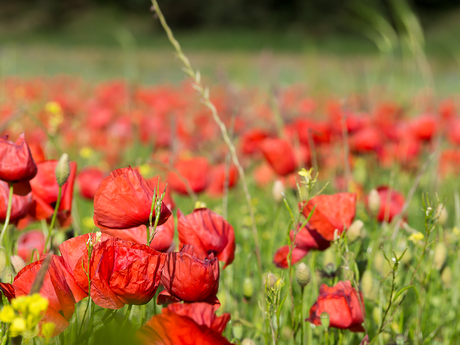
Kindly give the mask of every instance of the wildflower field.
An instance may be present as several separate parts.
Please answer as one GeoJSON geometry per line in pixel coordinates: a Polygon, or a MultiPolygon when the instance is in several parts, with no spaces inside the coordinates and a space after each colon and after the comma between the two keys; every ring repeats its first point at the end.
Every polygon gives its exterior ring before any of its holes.
{"type": "Polygon", "coordinates": [[[156,53],[135,51],[133,37],[119,34],[124,55],[97,74],[97,66],[103,64],[96,53],[83,70],[72,61],[79,53],[63,55],[61,70],[55,68],[60,55],[52,50],[32,63],[28,48],[18,47],[4,50],[0,83],[0,289],[2,293],[0,344],[150,344],[161,345],[224,344],[397,344],[460,344],[460,271],[460,201],[458,177],[460,170],[460,67],[455,62],[429,58],[424,52],[424,40],[416,18],[401,8],[403,28],[394,36],[382,34],[380,56],[350,59],[263,54],[255,58],[241,54],[236,61],[221,54],[202,52],[186,56],[155,0],[152,8],[171,44],[171,50],[156,53]],[[220,71],[213,60],[221,61],[220,71]]]}

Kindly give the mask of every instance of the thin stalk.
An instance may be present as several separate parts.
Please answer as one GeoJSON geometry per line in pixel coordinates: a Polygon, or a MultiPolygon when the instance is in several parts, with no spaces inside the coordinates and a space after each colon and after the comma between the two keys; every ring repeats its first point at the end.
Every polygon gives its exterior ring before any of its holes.
{"type": "Polygon", "coordinates": [[[12,205],[13,191],[13,183],[10,182],[9,185],[9,194],[8,201],[7,212],[5,222],[2,229],[0,236],[0,245],[4,244],[3,243],[3,238],[10,221],[12,205]]]}
{"type": "Polygon", "coordinates": [[[47,247],[51,240],[51,247],[52,245],[52,238],[54,234],[55,233],[53,233],[56,220],[58,211],[59,210],[62,194],[62,188],[60,185],[59,188],[58,196],[54,211],[49,229],[48,235],[46,241],[44,249],[46,252],[47,248],[47,247]]]}

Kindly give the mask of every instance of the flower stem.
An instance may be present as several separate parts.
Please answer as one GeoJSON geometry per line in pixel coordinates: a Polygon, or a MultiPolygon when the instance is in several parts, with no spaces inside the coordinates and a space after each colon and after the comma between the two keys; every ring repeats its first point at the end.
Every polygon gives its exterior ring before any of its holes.
{"type": "Polygon", "coordinates": [[[1,246],[3,242],[3,238],[10,221],[12,205],[13,191],[13,183],[10,182],[9,185],[9,194],[8,201],[7,212],[5,222],[2,229],[0,236],[0,244],[1,246]]]}
{"type": "Polygon", "coordinates": [[[57,215],[60,205],[62,194],[62,188],[60,185],[59,188],[58,196],[54,211],[49,229],[48,235],[46,241],[44,249],[45,251],[46,252],[48,244],[51,242],[52,244],[52,238],[54,234],[54,228],[57,216],[57,215]]]}

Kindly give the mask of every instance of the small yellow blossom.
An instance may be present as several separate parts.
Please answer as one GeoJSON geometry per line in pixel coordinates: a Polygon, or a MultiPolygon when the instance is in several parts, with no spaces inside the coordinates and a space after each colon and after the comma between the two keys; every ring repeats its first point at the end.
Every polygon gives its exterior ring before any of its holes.
{"type": "Polygon", "coordinates": [[[413,242],[414,243],[416,243],[424,239],[424,235],[422,233],[418,232],[411,234],[408,239],[409,240],[413,242]]]}
{"type": "Polygon", "coordinates": [[[42,325],[42,334],[47,340],[51,338],[53,334],[56,327],[56,325],[55,324],[51,322],[47,322],[42,325]]]}
{"type": "Polygon", "coordinates": [[[51,102],[46,103],[45,108],[46,111],[53,114],[57,114],[62,113],[62,108],[59,103],[51,101],[51,102]]]}
{"type": "Polygon", "coordinates": [[[11,323],[10,328],[10,332],[12,337],[15,337],[26,331],[27,328],[26,321],[23,317],[16,317],[11,323]]]}
{"type": "Polygon", "coordinates": [[[148,164],[143,164],[139,166],[139,170],[141,175],[145,177],[145,176],[149,176],[149,175],[151,172],[151,166],[148,164]]]}
{"type": "Polygon", "coordinates": [[[87,159],[91,157],[93,154],[94,153],[91,147],[89,147],[85,146],[87,147],[82,147],[79,152],[81,158],[87,159]]]}
{"type": "Polygon", "coordinates": [[[91,229],[95,227],[94,221],[92,217],[84,217],[83,220],[83,225],[88,228],[91,229]]]}
{"type": "Polygon", "coordinates": [[[16,315],[13,308],[11,306],[7,305],[3,307],[3,308],[0,312],[0,321],[6,323],[11,323],[14,319],[16,316],[16,315]]]}
{"type": "Polygon", "coordinates": [[[206,208],[206,206],[207,206],[205,202],[197,201],[195,203],[195,207],[193,208],[197,209],[202,208],[206,208]]]}

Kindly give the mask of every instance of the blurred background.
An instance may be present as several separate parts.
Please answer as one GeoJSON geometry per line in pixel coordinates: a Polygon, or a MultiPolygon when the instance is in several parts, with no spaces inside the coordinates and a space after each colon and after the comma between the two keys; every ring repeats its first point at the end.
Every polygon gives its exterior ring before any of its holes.
{"type": "MultiPolygon", "coordinates": [[[[359,91],[360,85],[375,81],[385,83],[386,71],[411,70],[410,83],[437,87],[441,93],[459,89],[457,80],[460,57],[460,0],[255,0],[251,1],[239,0],[217,1],[164,0],[159,2],[167,19],[193,64],[211,79],[221,81],[226,78],[245,84],[268,85],[301,82],[322,83],[338,92],[359,91]],[[346,77],[337,81],[337,72],[346,77]]],[[[0,55],[2,76],[15,75],[24,76],[66,74],[73,74],[89,79],[130,78],[144,83],[177,82],[184,78],[177,61],[171,58],[172,49],[151,8],[149,0],[0,0],[0,55]]]]}

